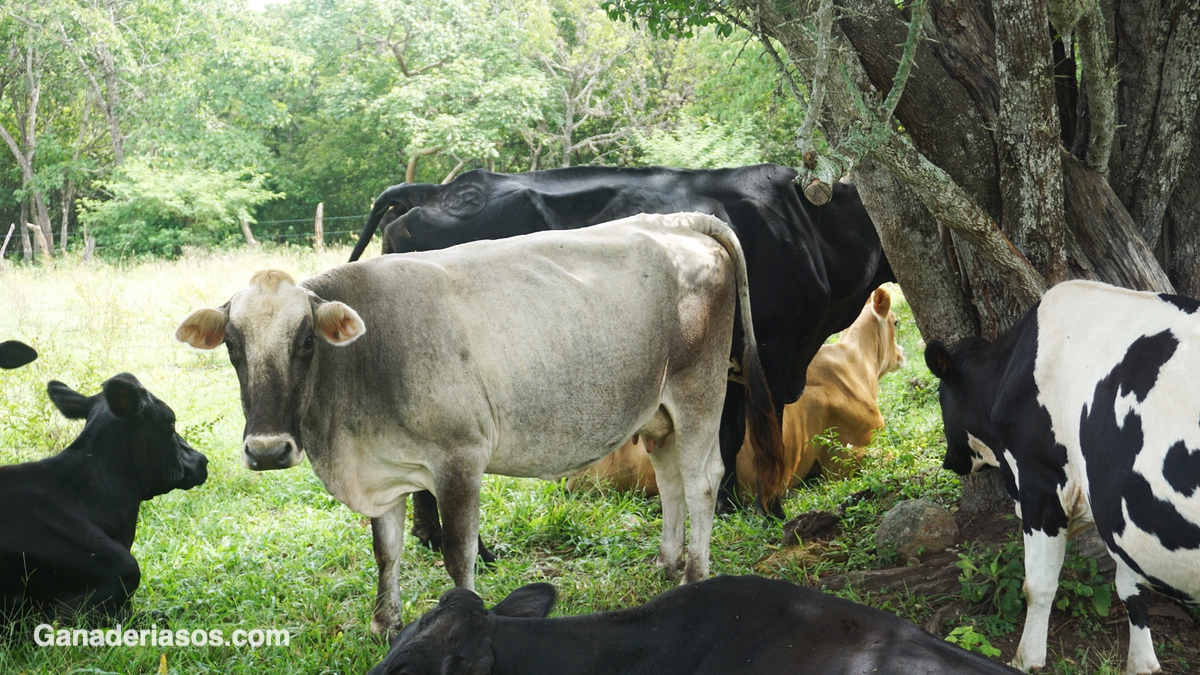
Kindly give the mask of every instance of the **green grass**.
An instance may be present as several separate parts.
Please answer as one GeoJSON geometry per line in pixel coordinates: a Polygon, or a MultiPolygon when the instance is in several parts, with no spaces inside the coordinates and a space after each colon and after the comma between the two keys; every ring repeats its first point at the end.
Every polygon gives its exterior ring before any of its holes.
{"type": "MultiPolygon", "coordinates": [[[[68,259],[51,265],[0,268],[7,293],[0,297],[0,339],[22,339],[38,348],[40,359],[23,370],[0,372],[0,464],[28,461],[54,454],[73,439],[81,425],[61,417],[44,395],[46,380],[59,379],[89,395],[115,372],[130,371],[176,411],[184,436],[210,459],[208,483],[190,491],[170,493],[143,505],[133,552],[142,568],[142,583],[134,597],[134,610],[165,613],[171,628],[288,628],[293,640],[287,648],[40,648],[31,642],[32,623],[11,627],[7,639],[0,630],[0,673],[157,673],[164,653],[168,673],[363,673],[380,661],[387,649],[367,632],[376,580],[368,520],[330,498],[307,465],[283,472],[252,473],[242,468],[238,451],[242,426],[237,381],[223,349],[204,355],[172,342],[171,331],[192,309],[219,305],[244,286],[253,270],[278,266],[300,279],[346,260],[347,249],[334,249],[319,258],[306,249],[268,249],[258,252],[195,254],[176,260],[117,266],[68,259]]],[[[489,476],[484,479],[482,534],[502,559],[476,576],[477,592],[491,605],[522,584],[549,580],[561,594],[556,614],[569,614],[639,605],[671,587],[652,563],[658,544],[662,517],[657,499],[592,491],[568,493],[557,483],[489,476]]],[[[961,493],[957,478],[939,468],[943,446],[935,383],[924,366],[911,313],[903,301],[895,303],[909,366],[883,379],[880,397],[886,423],[858,476],[844,482],[817,482],[792,493],[784,504],[788,513],[837,508],[853,493],[868,489],[885,496],[849,506],[835,558],[807,566],[794,563],[758,567],[766,574],[803,582],[824,570],[880,567],[872,539],[880,515],[899,498],[922,497],[951,506],[961,493]]],[[[746,512],[716,521],[713,548],[713,574],[747,574],[779,548],[780,526],[746,512]]],[[[401,569],[406,623],[432,607],[451,583],[437,555],[415,546],[410,536],[401,569]]],[[[916,620],[929,612],[922,599],[896,595],[876,603],[916,620]]]]}

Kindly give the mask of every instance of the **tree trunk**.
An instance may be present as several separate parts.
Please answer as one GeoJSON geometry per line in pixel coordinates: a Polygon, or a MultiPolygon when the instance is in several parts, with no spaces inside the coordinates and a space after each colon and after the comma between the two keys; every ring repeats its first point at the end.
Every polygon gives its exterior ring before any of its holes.
{"type": "Polygon", "coordinates": [[[1046,38],[1050,23],[1045,3],[1034,0],[994,0],[997,61],[1007,66],[999,70],[1000,108],[996,133],[1002,201],[1002,228],[1016,246],[1051,285],[1066,279],[1062,174],[1058,147],[1060,134],[1050,42],[1046,38]]]}
{"type": "Polygon", "coordinates": [[[1180,178],[1164,217],[1164,238],[1168,243],[1169,276],[1177,292],[1193,298],[1200,298],[1200,140],[1194,142],[1192,151],[1181,173],[1180,178]]]}
{"type": "MultiPolygon", "coordinates": [[[[1020,0],[982,0],[930,0],[925,25],[929,39],[918,43],[912,70],[894,113],[906,134],[876,141],[854,167],[859,187],[896,274],[910,299],[923,335],[953,339],[976,332],[992,340],[1019,319],[1039,294],[1037,281],[1020,269],[1022,264],[1055,281],[1075,277],[1092,278],[1133,288],[1170,290],[1170,281],[1139,234],[1144,228],[1125,193],[1111,189],[1103,176],[1059,150],[1065,118],[1083,152],[1105,145],[1091,121],[1100,103],[1086,104],[1086,86],[1077,105],[1057,106],[1049,19],[1042,4],[1020,0]],[[941,224],[951,226],[963,284],[957,283],[932,220],[909,200],[897,197],[896,178],[941,224]]],[[[1181,226],[1175,221],[1199,212],[1189,190],[1179,190],[1184,155],[1162,135],[1181,136],[1152,114],[1137,112],[1129,97],[1146,102],[1146,109],[1169,111],[1171,119],[1182,120],[1195,103],[1184,94],[1191,72],[1184,54],[1195,44],[1186,35],[1193,13],[1176,11],[1165,19],[1148,6],[1178,8],[1184,0],[1144,0],[1135,12],[1149,28],[1133,35],[1170,35],[1139,56],[1138,68],[1154,76],[1126,86],[1118,121],[1140,125],[1128,143],[1119,129],[1111,162],[1115,176],[1144,173],[1145,157],[1180,155],[1174,166],[1155,175],[1161,188],[1126,191],[1146,204],[1141,213],[1158,203],[1171,231],[1172,261],[1181,247],[1200,246],[1195,219],[1181,226]],[[1159,88],[1163,69],[1184,84],[1159,88]],[[1171,192],[1179,192],[1180,208],[1172,209],[1171,192]],[[1160,88],[1171,100],[1159,100],[1160,88]]],[[[854,158],[847,144],[878,133],[881,125],[862,112],[890,91],[906,38],[906,28],[889,0],[838,0],[841,12],[833,33],[845,40],[830,56],[843,62],[832,66],[821,123],[830,147],[854,158]]],[[[817,4],[805,1],[781,5],[744,2],[728,10],[746,25],[780,41],[803,78],[814,72],[815,36],[804,28],[817,4]]],[[[1102,0],[1090,26],[1092,64],[1113,51],[1109,26],[1129,0],[1102,0]]],[[[985,475],[964,482],[965,502],[1010,507],[1001,485],[985,475]]],[[[1074,68],[1063,68],[1062,76],[1074,80],[1074,68]]],[[[1118,81],[1126,83],[1132,76],[1122,69],[1118,81]]],[[[1195,269],[1179,269],[1194,278],[1195,269]]],[[[1124,49],[1137,41],[1127,37],[1124,49]]]]}
{"type": "Polygon", "coordinates": [[[935,220],[906,187],[877,162],[869,159],[859,163],[854,176],[865,206],[871,214],[892,267],[903,290],[921,334],[926,340],[938,339],[951,344],[978,333],[977,319],[966,303],[956,276],[941,246],[941,237],[935,220]]]}

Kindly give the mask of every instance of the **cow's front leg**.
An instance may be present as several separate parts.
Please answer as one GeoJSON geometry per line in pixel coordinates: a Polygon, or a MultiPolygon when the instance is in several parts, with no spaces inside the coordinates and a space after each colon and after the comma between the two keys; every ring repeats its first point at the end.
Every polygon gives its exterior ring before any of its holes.
{"type": "Polygon", "coordinates": [[[1118,594],[1127,610],[1130,631],[1126,673],[1130,675],[1147,675],[1160,672],[1161,668],[1155,654],[1151,634],[1148,625],[1149,592],[1139,586],[1143,580],[1125,564],[1119,556],[1114,556],[1116,567],[1115,580],[1118,594]]]}
{"type": "Polygon", "coordinates": [[[371,519],[373,542],[373,550],[378,570],[378,581],[377,592],[370,629],[372,634],[388,640],[402,627],[402,606],[399,585],[398,565],[403,549],[407,497],[400,499],[395,507],[380,517],[371,519]]]}
{"type": "MultiPolygon", "coordinates": [[[[1025,565],[1025,579],[1024,588],[1027,604],[1026,620],[1020,643],[1012,665],[1026,672],[1043,668],[1046,660],[1046,645],[1049,616],[1058,585],[1059,576],[1065,553],[1067,540],[1063,531],[1052,535],[1040,530],[1024,533],[1025,565]]],[[[1025,518],[1031,517],[1026,508],[1025,518]]]]}
{"type": "Polygon", "coordinates": [[[443,523],[443,558],[446,570],[459,588],[474,590],[474,561],[477,553],[480,495],[483,471],[473,472],[459,470],[436,478],[439,502],[443,523]]]}

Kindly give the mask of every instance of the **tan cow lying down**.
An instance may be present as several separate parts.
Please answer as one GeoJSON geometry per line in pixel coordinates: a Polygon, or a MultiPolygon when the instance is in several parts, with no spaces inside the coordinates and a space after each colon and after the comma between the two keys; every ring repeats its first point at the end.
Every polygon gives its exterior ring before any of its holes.
{"type": "MultiPolygon", "coordinates": [[[[885,426],[877,405],[878,380],[881,376],[904,366],[904,351],[895,341],[896,316],[891,310],[891,297],[885,289],[879,288],[870,297],[855,322],[841,334],[838,343],[823,345],[808,367],[806,388],[800,399],[784,408],[783,431],[785,469],[791,477],[788,488],[819,470],[839,478],[847,477],[856,469],[875,430],[885,426]],[[831,428],[835,430],[839,443],[836,449],[811,441],[812,437],[831,428]]],[[[568,481],[568,489],[576,489],[597,479],[606,482],[619,491],[642,490],[652,496],[659,492],[643,439],[636,437],[568,481]]],[[[756,475],[748,447],[744,446],[737,459],[738,482],[743,495],[752,497],[756,475]]]]}

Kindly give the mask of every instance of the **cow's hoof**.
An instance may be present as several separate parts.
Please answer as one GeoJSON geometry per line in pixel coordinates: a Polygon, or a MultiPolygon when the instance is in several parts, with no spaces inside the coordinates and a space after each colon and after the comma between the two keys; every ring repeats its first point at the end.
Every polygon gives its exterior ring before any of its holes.
{"type": "Polygon", "coordinates": [[[685,567],[683,576],[681,582],[684,585],[702,581],[708,578],[707,572],[702,572],[694,569],[690,566],[685,567]]]}
{"type": "Polygon", "coordinates": [[[370,632],[378,641],[390,644],[399,634],[403,626],[402,621],[398,620],[394,622],[384,621],[377,619],[372,619],[370,626],[370,632]]]}
{"type": "Polygon", "coordinates": [[[661,554],[657,560],[657,564],[662,568],[667,580],[674,581],[679,578],[680,572],[684,570],[685,561],[681,558],[668,563],[663,561],[661,554]]]}

